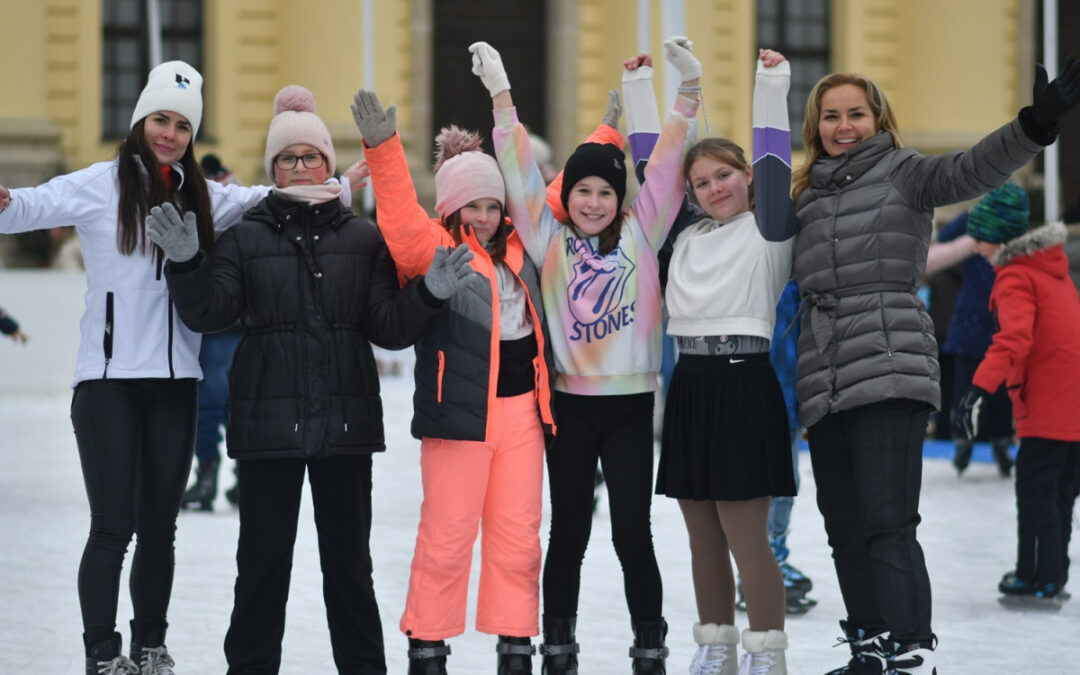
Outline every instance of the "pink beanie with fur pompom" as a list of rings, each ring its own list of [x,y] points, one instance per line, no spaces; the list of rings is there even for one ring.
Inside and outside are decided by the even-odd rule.
[[[267,138],[265,156],[265,167],[270,180],[274,181],[274,160],[286,148],[292,145],[301,143],[311,145],[320,151],[326,158],[329,175],[333,175],[336,167],[336,158],[330,134],[325,124],[315,113],[315,103],[313,95],[308,89],[298,85],[288,85],[280,90],[274,98],[274,116],[270,124]]]
[[[444,219],[472,201],[484,198],[496,200],[502,206],[505,202],[505,186],[502,175],[495,159],[481,150],[481,142],[478,133],[463,130],[453,125],[442,129],[435,139],[436,147],[435,158],[436,212]]]

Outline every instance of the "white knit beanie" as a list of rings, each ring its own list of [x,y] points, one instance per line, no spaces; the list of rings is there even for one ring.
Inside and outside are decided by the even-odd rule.
[[[324,122],[315,113],[315,101],[312,93],[307,89],[298,85],[288,85],[280,90],[274,98],[274,116],[269,127],[264,158],[267,175],[274,182],[274,160],[284,149],[292,145],[301,143],[313,146],[326,156],[329,176],[334,174],[336,163],[335,154],[330,134]]]
[[[134,110],[129,128],[133,128],[140,120],[152,113],[159,111],[170,111],[184,116],[192,126],[192,140],[196,137],[201,121],[203,106],[201,91],[203,79],[199,72],[183,61],[169,61],[158,65],[150,71],[147,82],[139,97]]]

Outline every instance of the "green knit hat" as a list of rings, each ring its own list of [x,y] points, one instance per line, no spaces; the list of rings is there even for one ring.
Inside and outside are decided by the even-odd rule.
[[[967,231],[976,240],[994,244],[1007,242],[1024,234],[1028,230],[1029,214],[1029,206],[1026,191],[1014,184],[1008,183],[989,192],[970,212],[967,224]]]

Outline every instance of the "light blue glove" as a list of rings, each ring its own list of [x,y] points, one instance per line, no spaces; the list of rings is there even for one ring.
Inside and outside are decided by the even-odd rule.
[[[187,261],[195,256],[199,248],[196,214],[192,211],[185,212],[183,220],[173,204],[167,202],[162,205],[153,207],[145,221],[147,237],[161,248],[168,259],[178,263]]]

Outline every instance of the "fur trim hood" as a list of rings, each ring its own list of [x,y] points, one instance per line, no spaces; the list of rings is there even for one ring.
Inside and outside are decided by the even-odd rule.
[[[1062,222],[1054,222],[1032,229],[1025,234],[1003,244],[990,260],[991,265],[996,268],[1003,266],[1022,256],[1028,256],[1064,243],[1067,236],[1066,228]]]

